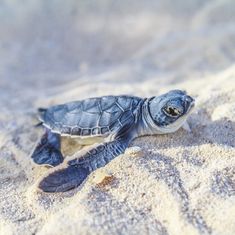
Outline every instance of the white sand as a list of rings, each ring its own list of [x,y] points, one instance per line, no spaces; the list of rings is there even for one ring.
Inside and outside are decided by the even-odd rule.
[[[25,6],[15,1],[5,1],[0,7],[0,87],[0,221],[0,234],[9,235],[13,234],[70,235],[75,234],[159,234],[182,235],[204,234],[227,235],[235,235],[235,54],[235,4],[233,0],[219,1],[190,1],[182,0],[174,4],[170,1],[159,1],[155,5],[152,1],[136,2],[132,7],[123,0],[117,4],[101,1],[98,8],[95,2],[84,4],[70,0],[67,5],[53,3],[44,5],[38,1],[25,1]],[[145,97],[157,95],[174,88],[186,89],[197,101],[196,108],[189,120],[191,133],[181,129],[176,133],[162,136],[144,137],[136,139],[131,145],[142,147],[141,156],[123,155],[117,158],[101,169],[94,172],[80,188],[63,194],[46,194],[37,192],[35,186],[38,179],[47,169],[33,165],[30,159],[30,153],[41,131],[32,127],[35,122],[36,108],[78,99],[109,94],[132,94]],[[106,177],[106,181],[100,184],[100,178]],[[73,142],[70,149],[65,150],[74,152]]]

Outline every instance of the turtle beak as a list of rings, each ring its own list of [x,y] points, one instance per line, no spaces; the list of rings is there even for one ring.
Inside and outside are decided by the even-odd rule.
[[[195,100],[190,96],[186,95],[184,101],[185,111],[186,109],[188,113],[195,105]]]

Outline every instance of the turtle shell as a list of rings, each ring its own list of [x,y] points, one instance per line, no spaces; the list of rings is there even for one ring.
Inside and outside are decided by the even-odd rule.
[[[135,111],[139,103],[142,99],[138,97],[128,96],[104,96],[102,97],[85,99],[85,100],[71,102],[60,105],[53,106],[47,109],[42,113],[40,118],[44,125],[45,126],[53,131],[58,133],[62,135],[66,135],[86,137],[91,136],[107,136],[111,133],[121,129],[122,126],[127,125],[135,120]]]

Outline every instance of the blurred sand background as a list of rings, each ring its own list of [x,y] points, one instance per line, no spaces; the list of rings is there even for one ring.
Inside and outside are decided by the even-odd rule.
[[[152,234],[187,235],[202,234],[231,235],[235,234],[235,6],[234,0],[154,0],[137,1],[125,0],[115,1],[35,0],[0,0],[0,235],[57,234],[108,234]],[[175,88],[185,89],[198,100],[196,109],[189,119],[191,133],[181,129],[176,133],[169,135],[137,138],[132,145],[143,148],[143,157],[133,157],[126,154],[117,158],[105,167],[94,172],[81,188],[62,194],[46,194],[35,192],[35,182],[47,169],[33,165],[29,157],[34,145],[42,132],[34,127],[37,107],[46,106],[83,98],[109,94],[129,94],[146,97],[156,95]],[[104,173],[112,176],[112,181],[106,184],[98,185],[95,179]]]

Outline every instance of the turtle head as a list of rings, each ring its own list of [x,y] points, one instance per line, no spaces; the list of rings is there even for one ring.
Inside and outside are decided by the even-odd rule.
[[[187,95],[185,91],[177,90],[173,90],[169,92],[160,96],[151,98],[149,101],[149,113],[151,118],[153,122],[152,126],[156,129],[161,133],[167,133],[174,132],[182,126],[189,114],[192,110],[194,106],[194,99],[188,95]]]

